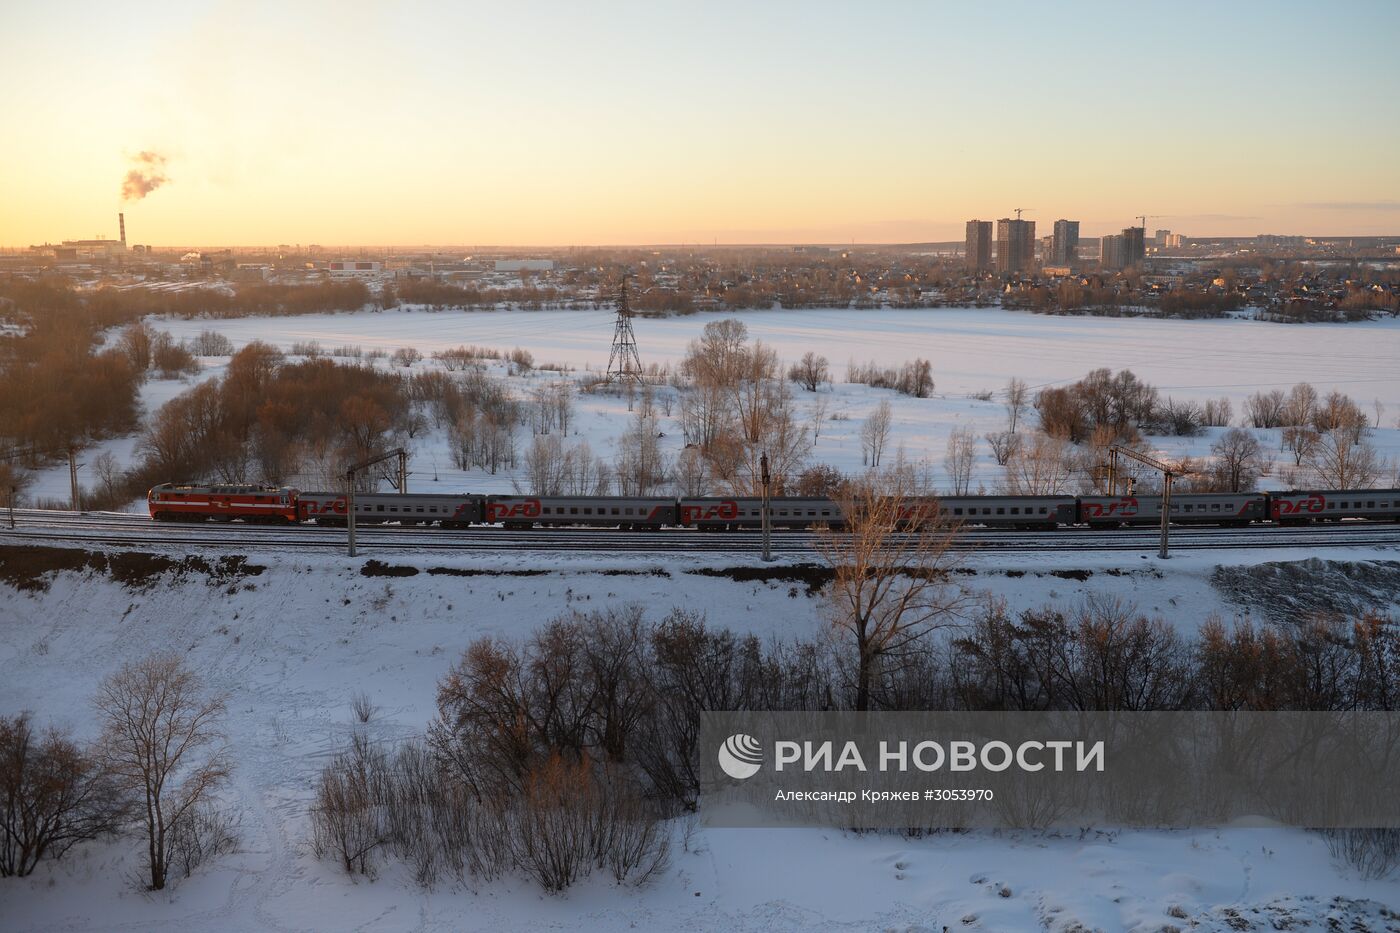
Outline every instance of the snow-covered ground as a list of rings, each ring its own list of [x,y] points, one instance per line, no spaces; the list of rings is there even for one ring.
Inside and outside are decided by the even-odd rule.
[[[810,460],[851,472],[862,468],[861,422],[884,399],[892,405],[893,423],[887,458],[902,446],[910,459],[927,461],[937,482],[944,481],[943,458],[950,432],[966,425],[979,437],[1005,428],[1005,413],[998,396],[986,401],[975,395],[1000,391],[1013,376],[1036,388],[1075,381],[1094,368],[1129,369],[1177,399],[1231,398],[1238,424],[1246,397],[1261,388],[1283,388],[1308,380],[1321,392],[1346,391],[1371,415],[1376,400],[1383,406],[1381,425],[1371,439],[1384,456],[1400,461],[1400,319],[1339,325],[1284,325],[1236,319],[1195,321],[1034,315],[997,308],[863,311],[764,311],[634,319],[642,363],[677,363],[708,321],[730,316],[743,320],[752,336],[774,346],[785,367],[811,350],[830,359],[834,384],[814,395],[795,387],[800,409],[810,414],[821,404],[827,409]],[[572,366],[571,378],[606,368],[612,331],[610,311],[427,312],[422,309],[231,320],[152,319],[152,325],[182,340],[209,329],[227,335],[238,348],[256,338],[290,351],[294,344],[316,341],[326,353],[343,346],[390,351],[408,346],[430,355],[460,345],[530,350],[537,363]],[[412,442],[411,487],[419,491],[512,492],[522,480],[519,471],[455,470],[444,432],[433,432]],[[848,361],[897,366],[918,356],[932,361],[935,397],[922,400],[844,382]],[[570,444],[586,439],[594,452],[610,459],[628,420],[627,403],[615,395],[579,395]],[[200,377],[148,382],[141,397],[149,412],[199,378],[219,376],[227,360],[208,357]],[[1199,437],[1149,439],[1163,456],[1205,455],[1222,429],[1209,429]],[[68,499],[68,467],[58,464],[37,474],[27,493],[30,498]],[[92,486],[92,464],[102,449],[111,450],[123,467],[131,461],[136,438],[123,438],[85,451],[79,482]],[[980,440],[972,487],[995,491],[1000,474],[986,444]],[[1276,431],[1261,431],[1260,439],[1277,464],[1261,485],[1274,489],[1284,468],[1292,465]],[[664,449],[673,456],[683,447],[678,405],[660,419]],[[560,374],[537,372],[512,379],[518,393]],[[438,365],[428,358],[414,366],[416,372]],[[529,445],[528,431],[521,431],[520,450]]]
[[[750,830],[675,827],[672,867],[644,888],[618,887],[599,874],[557,898],[516,877],[464,889],[447,885],[426,893],[393,863],[375,881],[355,880],[309,852],[306,812],[315,776],[352,730],[351,694],[364,690],[379,708],[369,734],[385,741],[420,732],[433,714],[435,684],[470,640],[486,635],[516,640],[564,610],[640,601],[659,615],[674,605],[704,609],[710,622],[773,637],[811,637],[820,624],[819,604],[800,588],[688,574],[686,570],[750,561],[714,558],[560,558],[547,575],[365,577],[343,557],[249,554],[267,570],[231,588],[211,586],[197,574],[139,590],[90,573],[61,573],[44,592],[20,595],[0,585],[0,712],[32,707],[42,721],[90,729],[88,706],[95,683],[126,661],[172,646],[230,699],[226,730],[237,766],[226,800],[242,814],[243,850],[164,894],[139,894],[131,880],[139,866],[139,843],[133,839],[82,847],[25,880],[0,881],[0,929],[37,931],[198,930],[811,930],[1077,930],[1396,929],[1381,905],[1400,906],[1400,880],[1366,881],[1335,861],[1317,835],[1285,829],[964,834],[919,838],[810,829]],[[976,556],[968,585],[998,592],[1017,607],[1096,594],[1120,596],[1189,628],[1211,611],[1239,612],[1210,585],[1213,554],[1181,555],[1167,567],[1135,554]],[[390,564],[505,571],[535,568],[539,558],[522,555],[467,557],[377,555]],[[1233,563],[1302,559],[1302,552],[1230,554]],[[1330,553],[1339,560],[1395,559],[1393,550]],[[1055,571],[1092,570],[1087,580]]]

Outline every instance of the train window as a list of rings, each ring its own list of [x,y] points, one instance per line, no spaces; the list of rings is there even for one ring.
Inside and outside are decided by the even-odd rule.
[[[820,513],[822,517],[829,517],[831,513],[830,512],[829,510],[824,510]]]
[[[1368,508],[1375,508],[1376,506],[1375,501],[1367,501],[1366,506]]]
[[[1048,514],[1047,507],[1043,506],[1039,508],[1039,514],[1044,515]]]
[[[814,510],[809,510],[808,513],[808,517],[816,517],[818,513]]]
[[[1019,507],[1012,507],[1010,510],[1010,514],[1015,515],[1019,515],[1020,511]]]
[[[577,507],[570,507],[569,512],[570,515],[577,515],[579,511]]]
[[[385,506],[381,504],[377,506],[377,512],[384,512],[385,510]]]
[[[611,515],[616,516],[620,515],[620,510],[614,506],[611,510]]]
[[[956,516],[963,516],[963,510],[960,506],[953,509],[953,514]]]
[[[632,507],[628,507],[624,509],[625,515],[630,516],[634,515],[634,511]]]
[[[582,510],[584,515],[592,515],[594,510],[590,507],[586,507]]]
[[[416,510],[417,513],[424,513],[425,510],[424,507],[417,507]]]

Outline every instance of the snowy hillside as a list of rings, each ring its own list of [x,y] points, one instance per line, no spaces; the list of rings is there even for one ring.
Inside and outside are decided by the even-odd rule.
[[[140,854],[132,839],[83,847],[28,879],[5,882],[2,928],[38,931],[363,929],[376,931],[701,929],[1100,930],[1397,929],[1400,880],[1365,881],[1333,859],[1319,836],[1294,830],[959,834],[918,838],[810,830],[717,830],[673,822],[674,851],[669,870],[642,888],[619,887],[597,876],[554,897],[521,878],[424,891],[394,862],[375,880],[355,879],[311,854],[306,810],[318,770],[356,727],[382,742],[421,732],[434,711],[435,684],[470,640],[487,634],[516,641],[561,612],[639,601],[658,614],[676,605],[703,609],[710,621],[773,638],[809,637],[821,626],[817,602],[804,587],[689,573],[736,564],[733,558],[557,558],[555,570],[539,576],[530,557],[379,556],[390,570],[330,555],[302,557],[252,551],[246,568],[214,581],[200,570],[125,573],[122,583],[96,571],[37,574],[9,561],[0,594],[0,710],[34,709],[44,721],[88,730],[91,686],[126,661],[173,647],[230,697],[227,731],[237,765],[227,799],[242,817],[242,851],[167,892],[144,894],[133,889]],[[1183,554],[1167,566],[1129,553],[1098,557],[975,556],[964,585],[1004,596],[1017,606],[1076,601],[1089,592],[1117,595],[1187,627],[1214,611],[1234,615],[1241,607],[1213,584],[1215,557]],[[1307,556],[1285,550],[1230,555],[1237,568]],[[377,708],[368,725],[356,725],[350,697],[363,690]],[[1339,560],[1395,560],[1394,551],[1333,552]]]

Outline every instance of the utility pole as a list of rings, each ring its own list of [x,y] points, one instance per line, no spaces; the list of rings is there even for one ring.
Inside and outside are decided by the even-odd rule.
[[[763,561],[768,562],[772,560],[771,549],[770,478],[768,457],[766,451],[761,456],[760,462],[762,490],[762,511]]]
[[[392,458],[398,458],[398,477],[400,494],[406,492],[407,462],[407,453],[402,447],[351,465],[346,471],[347,489],[347,554],[351,557],[357,556],[356,543],[355,475],[363,470]]]
[[[355,488],[355,469],[353,465],[347,472],[346,476],[348,489],[347,496],[347,553],[349,557],[357,557],[356,544],[356,523]]]
[[[70,473],[70,498],[72,511],[81,511],[81,506],[77,475],[76,448],[71,445],[67,448],[68,462]]]
[[[1110,448],[1109,474],[1110,478],[1110,494],[1116,494],[1113,488],[1117,471],[1118,458],[1120,454],[1161,472],[1163,476],[1163,492],[1160,505],[1160,546],[1159,555],[1160,559],[1169,559],[1169,540],[1170,506],[1172,484],[1176,473],[1166,464],[1126,447],[1115,445]]]

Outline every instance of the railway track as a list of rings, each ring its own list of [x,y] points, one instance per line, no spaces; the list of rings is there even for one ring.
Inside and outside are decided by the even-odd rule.
[[[134,547],[241,549],[287,549],[334,552],[345,548],[345,530],[313,526],[265,526],[240,524],[154,524],[144,515],[132,513],[85,513],[15,510],[17,528],[9,530],[6,515],[0,512],[0,543],[83,544]],[[638,532],[597,529],[540,529],[524,531],[489,528],[450,530],[424,527],[360,526],[356,536],[367,557],[376,552],[426,551],[721,554],[752,555],[760,549],[759,535],[751,532],[704,532],[677,530]],[[1220,550],[1242,548],[1400,547],[1400,525],[1360,521],[1301,527],[1254,526],[1247,528],[1177,527],[1170,532],[1173,550]],[[1055,552],[1156,551],[1159,533],[1156,527],[1108,530],[1070,529],[1030,532],[971,529],[961,533],[955,545],[959,550],[997,552]],[[815,535],[804,531],[775,531],[771,550],[784,555],[815,556]]]

